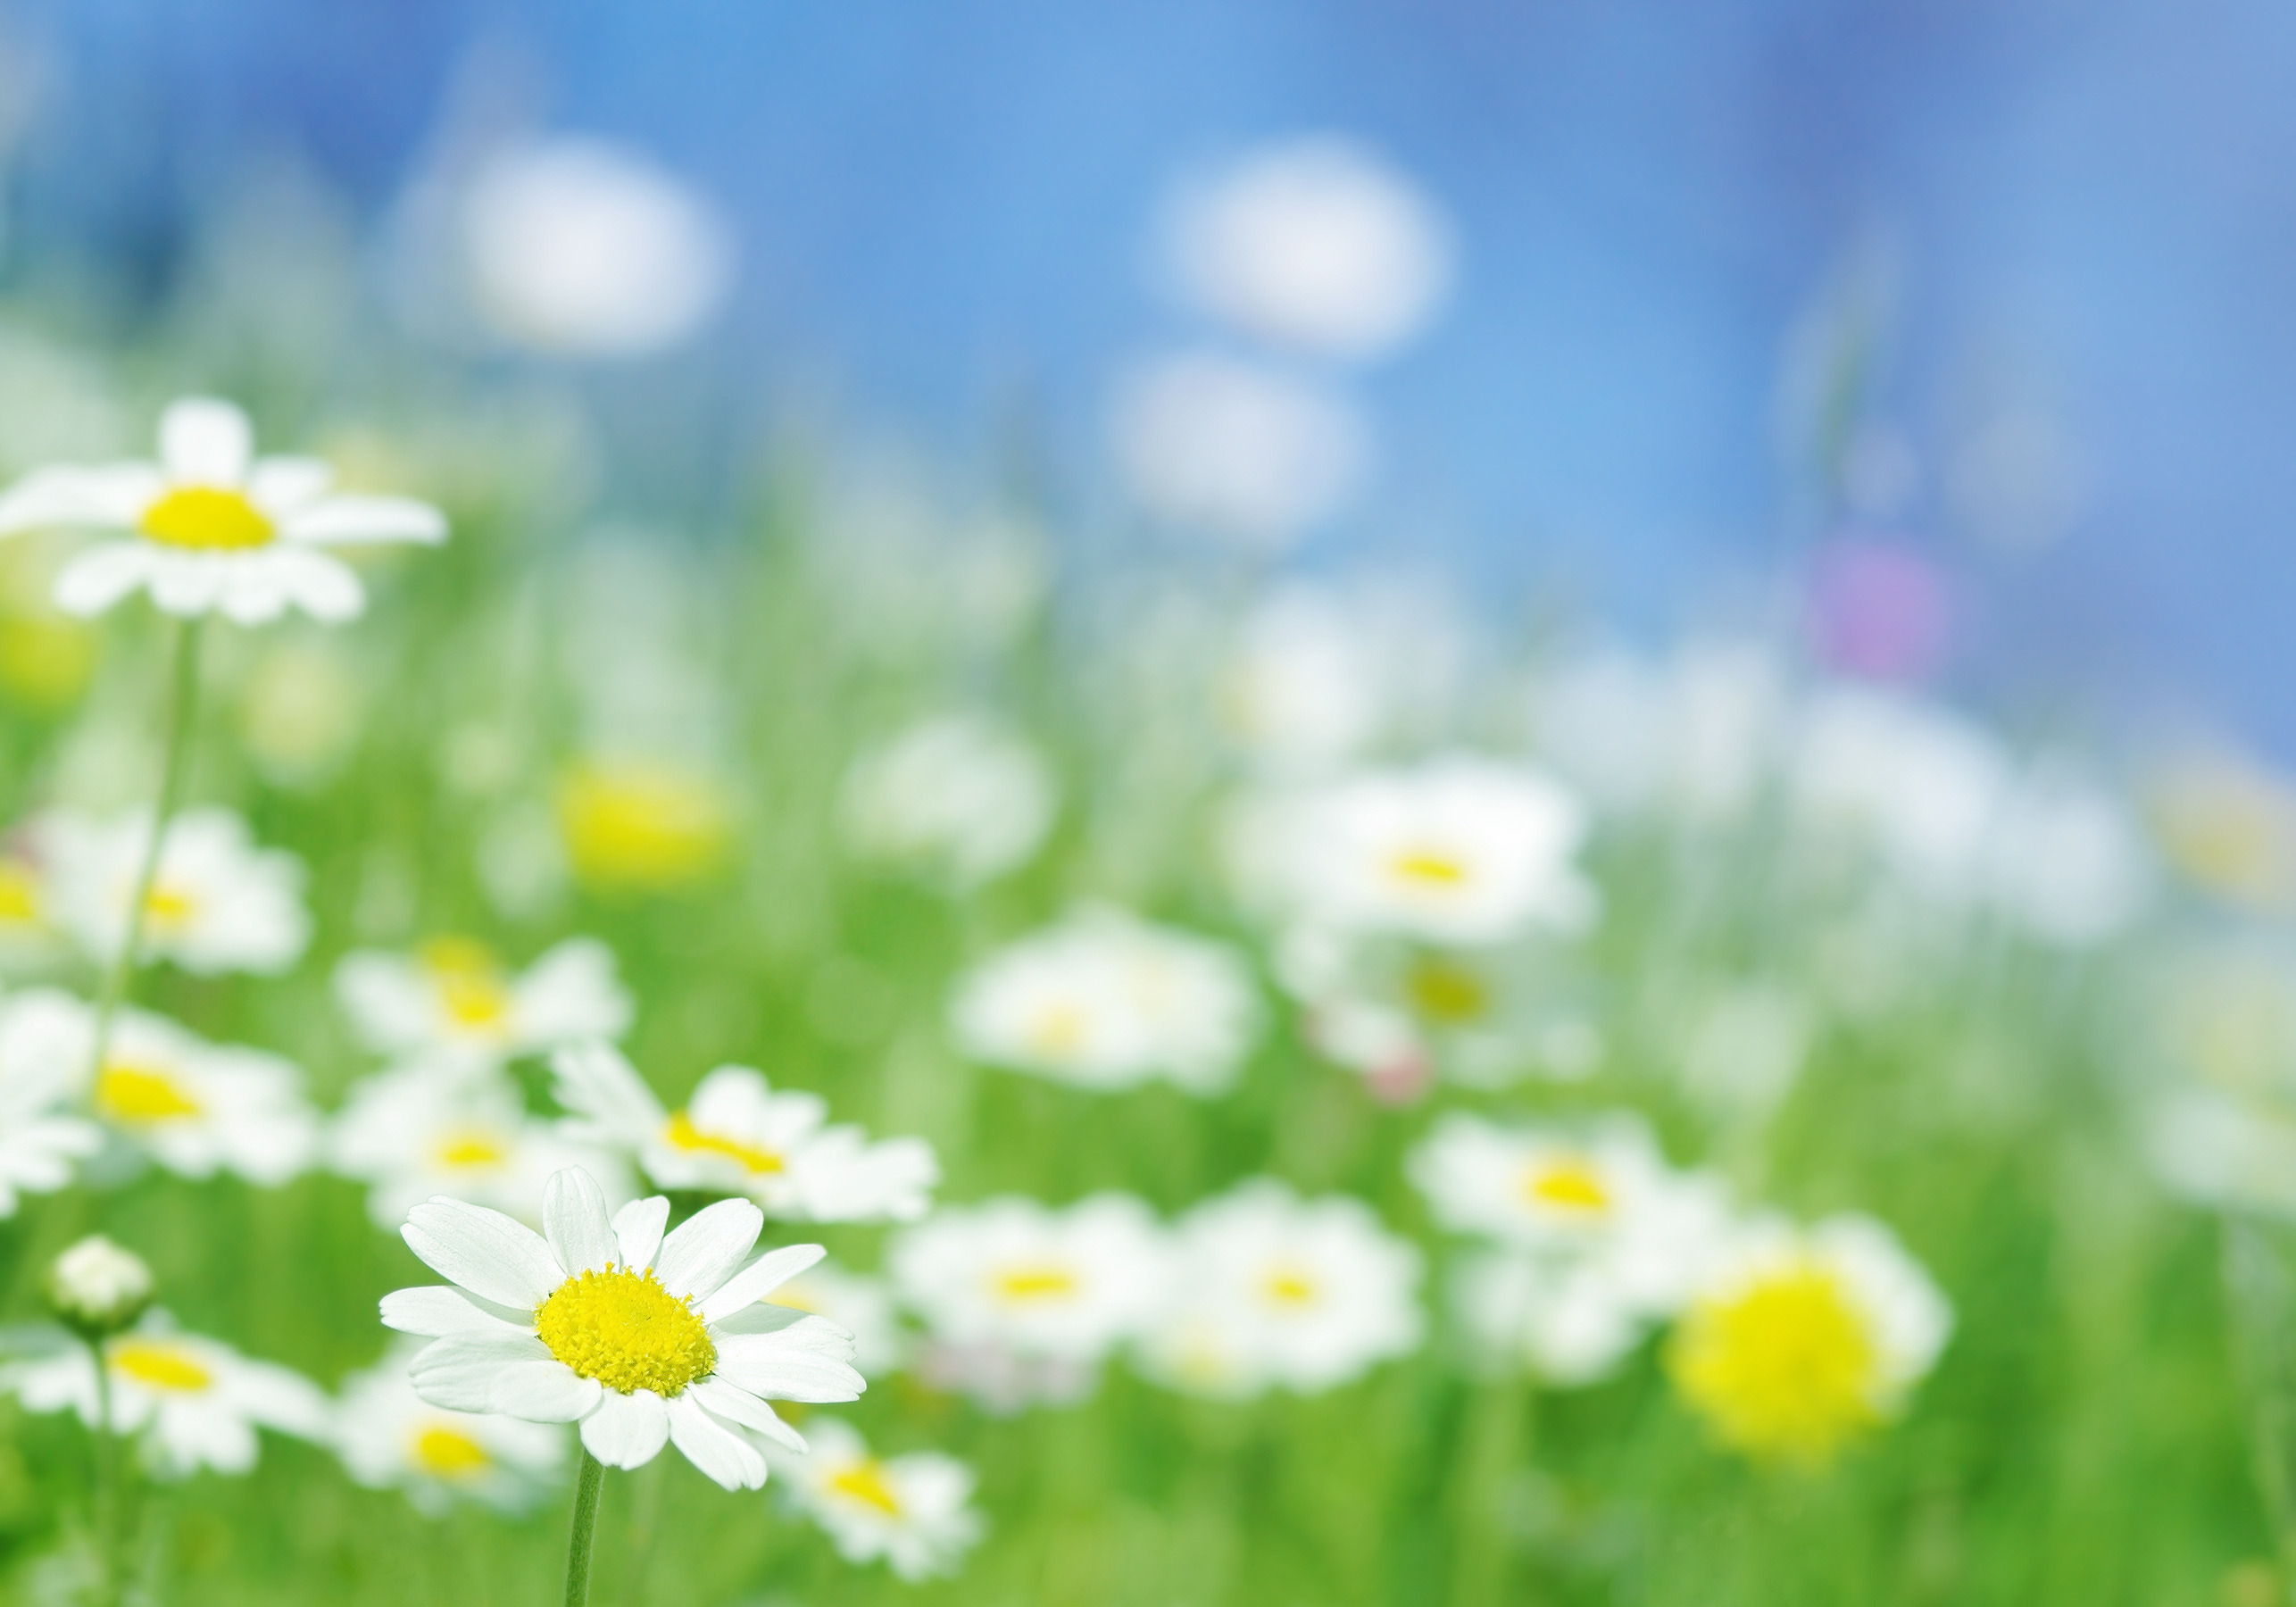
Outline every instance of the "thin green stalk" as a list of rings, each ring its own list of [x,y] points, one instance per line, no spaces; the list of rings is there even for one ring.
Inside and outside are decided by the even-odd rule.
[[[565,1607],[587,1607],[596,1518],[604,1469],[585,1446],[581,1451],[570,1540],[564,1597]]]
[[[114,1019],[129,991],[138,960],[167,828],[179,801],[187,769],[197,701],[201,621],[192,617],[179,621],[168,690],[168,718],[162,768],[151,831],[133,887],[126,932],[99,996],[92,1051],[91,1079],[102,1075]]]
[[[103,1341],[91,1337],[87,1342],[95,1370],[96,1422],[93,1438],[95,1525],[99,1575],[99,1600],[108,1605],[120,1601],[125,1571],[120,1557],[122,1503],[118,1440],[114,1433],[113,1394]]]

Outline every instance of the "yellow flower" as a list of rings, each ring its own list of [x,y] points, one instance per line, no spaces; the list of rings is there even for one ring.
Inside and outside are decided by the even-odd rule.
[[[590,887],[609,890],[661,891],[698,882],[722,868],[731,853],[733,824],[729,802],[721,785],[705,775],[664,764],[586,764],[574,770],[560,787],[557,816],[568,858],[578,878]]]

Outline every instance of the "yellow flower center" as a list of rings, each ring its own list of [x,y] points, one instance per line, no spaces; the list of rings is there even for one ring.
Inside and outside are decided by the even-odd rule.
[[[166,1070],[116,1063],[106,1066],[97,1078],[95,1098],[100,1112],[119,1122],[137,1125],[196,1117],[202,1113],[204,1105]]]
[[[417,1467],[433,1477],[451,1480],[470,1478],[485,1471],[493,1462],[486,1448],[468,1432],[445,1425],[435,1424],[426,1427],[414,1437],[411,1457]]]
[[[0,859],[0,922],[13,924],[32,924],[39,920],[39,884],[34,870],[23,862],[12,859]]]
[[[837,1471],[826,1480],[827,1487],[854,1502],[872,1507],[888,1518],[898,1518],[902,1512],[901,1503],[886,1478],[884,1464],[872,1457],[857,1461]]]
[[[141,519],[141,530],[150,539],[171,546],[205,551],[246,550],[269,545],[278,537],[274,524],[237,491],[205,487],[184,487],[169,491],[146,511]]]
[[[720,787],[706,778],[663,768],[578,770],[562,788],[558,801],[560,825],[569,856],[580,879],[608,888],[658,889],[695,882],[717,869],[728,855],[732,836],[730,811]]]
[[[1295,1269],[1279,1269],[1269,1273],[1264,1279],[1263,1289],[1268,1299],[1276,1305],[1297,1308],[1312,1303],[1319,1298],[1319,1287],[1316,1280],[1304,1271]]]
[[[493,1035],[506,1024],[512,1007],[512,996],[495,957],[483,945],[465,938],[440,937],[424,945],[420,957],[438,989],[441,1004],[450,1020],[458,1027]]]
[[[1430,958],[1413,966],[1404,982],[1408,995],[1420,1014],[1437,1023],[1457,1025],[1481,1019],[1489,1012],[1490,991],[1485,981],[1473,971],[1455,964]]]
[[[112,1370],[150,1388],[181,1393],[195,1393],[206,1390],[212,1384],[212,1375],[200,1361],[181,1347],[148,1340],[128,1340],[114,1345],[109,1353]]]
[[[1076,1293],[1079,1286],[1073,1271],[1052,1263],[1010,1267],[996,1273],[991,1281],[994,1293],[1003,1300],[1018,1303],[1062,1299]]]
[[[1458,856],[1435,850],[1418,849],[1406,851],[1393,855],[1390,868],[1395,876],[1405,882],[1428,887],[1451,888],[1461,886],[1468,880],[1468,868]]]
[[[1034,1054],[1051,1059],[1063,1059],[1073,1056],[1083,1047],[1086,1036],[1086,1019],[1083,1012],[1072,1004],[1061,1003],[1047,1007],[1036,1016],[1027,1034],[1027,1045]]]
[[[199,910],[199,900],[194,893],[180,887],[162,882],[154,885],[146,901],[146,917],[154,927],[163,930],[179,931],[195,919]]]
[[[717,1353],[704,1326],[686,1300],[670,1295],[650,1269],[641,1273],[611,1265],[603,1270],[586,1270],[563,1283],[537,1308],[537,1335],[554,1356],[578,1374],[626,1395],[645,1388],[669,1398],[713,1370]]]
[[[1844,1440],[1878,1420],[1876,1396],[1880,1355],[1868,1320],[1830,1270],[1805,1261],[1768,1276],[1726,1298],[1699,1303],[1687,1313],[1668,1352],[1668,1366],[1677,1387],[1727,1442],[1754,1455],[1805,1462],[1821,1461]]]
[[[686,1152],[715,1154],[733,1161],[752,1175],[775,1175],[786,1170],[786,1158],[771,1149],[697,1127],[683,1109],[670,1116],[664,1130],[664,1138],[671,1146]]]
[[[1608,1211],[1611,1203],[1610,1191],[1595,1165],[1582,1156],[1551,1157],[1533,1166],[1523,1181],[1524,1195],[1533,1203],[1569,1211],[1600,1214]]]
[[[439,1141],[434,1152],[437,1164],[452,1169],[477,1169],[499,1165],[508,1158],[508,1146],[495,1136],[479,1130],[467,1130],[449,1134]]]

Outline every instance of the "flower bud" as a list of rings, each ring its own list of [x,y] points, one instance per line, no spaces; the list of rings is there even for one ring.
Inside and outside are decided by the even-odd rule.
[[[45,1288],[54,1308],[69,1325],[80,1331],[100,1336],[122,1330],[131,1324],[150,1303],[154,1290],[153,1274],[141,1259],[99,1234],[80,1240],[63,1252],[49,1268]]]

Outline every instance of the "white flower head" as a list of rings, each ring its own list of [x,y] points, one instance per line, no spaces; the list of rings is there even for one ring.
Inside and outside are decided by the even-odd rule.
[[[974,1058],[1095,1090],[1114,1090],[1161,1078],[1193,1094],[1210,1095],[1227,1087],[1260,1031],[1262,1012],[1248,970],[1233,948],[1107,909],[1092,909],[994,954],[960,982],[952,1010],[953,1031],[964,1053]]]
[[[1418,1250],[1386,1231],[1367,1204],[1345,1195],[1304,1200],[1275,1179],[1259,1178],[1194,1209],[1175,1228],[1172,1287],[1141,1344],[1147,1370],[1174,1387],[1216,1397],[1244,1397],[1274,1387],[1314,1394],[1348,1383],[1380,1361],[1407,1354],[1419,1344],[1425,1326],[1415,1292],[1423,1270]]]
[[[203,1179],[225,1170],[258,1185],[279,1186],[307,1169],[317,1154],[320,1120],[304,1097],[301,1070],[279,1056],[246,1047],[210,1044],[165,1018],[134,1010],[120,1012],[89,1095],[96,1116],[121,1142],[179,1176]],[[69,1043],[60,1019],[54,1045],[85,1077],[92,1047],[93,1025],[83,1004]]]
[[[819,1221],[913,1220],[925,1213],[940,1170],[930,1145],[911,1137],[872,1141],[855,1125],[827,1123],[827,1102],[811,1092],[774,1092],[761,1071],[739,1066],[719,1067],[704,1078],[684,1109],[670,1112],[622,1054],[609,1045],[595,1042],[562,1049],[553,1056],[555,1096],[573,1116],[565,1128],[569,1137],[617,1153],[634,1154],[648,1178],[664,1188],[708,1189],[748,1195],[776,1217]]]
[[[304,866],[293,853],[257,846],[244,819],[228,808],[210,807],[183,811],[170,820],[144,919],[144,952],[204,976],[235,971],[277,975],[298,961],[310,939],[311,920],[303,902]],[[150,815],[139,812],[100,820],[62,812],[44,817],[34,827],[35,838],[48,862],[53,920],[91,955],[108,962],[125,942],[131,901],[149,839]]]
[[[218,1341],[179,1331],[165,1312],[154,1310],[132,1330],[104,1342],[113,1431],[137,1439],[146,1465],[160,1478],[180,1478],[204,1468],[231,1474],[250,1472],[258,1459],[257,1428],[266,1428],[313,1440],[325,1437],[329,1419],[329,1403],[315,1385],[286,1368],[246,1358]],[[15,1355],[0,1358],[0,1389],[11,1390],[30,1411],[73,1411],[90,1428],[97,1424],[99,1398],[95,1366],[87,1347],[59,1328],[21,1334]]]
[[[2142,1141],[2154,1170],[2167,1187],[2182,1198],[2209,1208],[2256,1211],[2284,1219],[2296,1219],[2296,1119],[2276,1100],[2209,1087],[2189,1087],[2174,1090],[2148,1112]]]
[[[420,1340],[402,1340],[375,1366],[345,1378],[333,1418],[333,1442],[353,1479],[370,1488],[400,1488],[418,1509],[432,1516],[445,1512],[455,1501],[467,1500],[514,1513],[527,1509],[562,1475],[569,1440],[564,1428],[501,1415],[450,1411],[422,1401],[408,1378],[409,1364],[422,1347]]]
[[[321,621],[345,620],[362,612],[364,591],[353,570],[326,549],[336,545],[443,541],[447,527],[436,509],[410,498],[335,494],[329,465],[311,457],[256,458],[246,414],[229,402],[195,397],[173,403],[162,416],[158,462],[41,469],[0,495],[0,534],[55,525],[125,530],[129,537],[95,545],[71,562],[57,579],[55,602],[68,612],[98,614],[141,588],[166,612],[190,617],[218,612],[241,625],[269,621],[293,605]]]
[[[0,1007],[0,1219],[13,1215],[24,1193],[50,1193],[71,1182],[77,1164],[92,1157],[103,1147],[103,1131],[93,1123],[66,1109],[80,1089],[89,1050],[85,1006],[54,989],[32,989],[9,997]]]
[[[954,1572],[984,1530],[981,1517],[969,1503],[976,1480],[969,1468],[951,1457],[929,1451],[881,1459],[872,1454],[859,1432],[842,1421],[822,1420],[812,1429],[810,1455],[786,1463],[787,1487],[794,1503],[822,1526],[844,1560],[858,1564],[884,1560],[899,1578],[911,1582]]]
[[[1452,1280],[1452,1298],[1477,1365],[1497,1372],[1527,1366],[1546,1383],[1564,1386],[1588,1384],[1610,1374],[1642,1340],[1651,1327],[1646,1304],[1620,1285],[1609,1263],[1596,1258],[1560,1259],[1510,1252],[1484,1252],[1461,1258]]]
[[[69,1324],[84,1332],[108,1333],[122,1328],[142,1313],[153,1299],[155,1285],[149,1266],[140,1258],[99,1233],[77,1241],[54,1260],[45,1280],[50,1303]]]
[[[896,1236],[886,1252],[888,1274],[903,1303],[919,1315],[936,1337],[956,1345],[989,1345],[1027,1356],[1094,1363],[1138,1330],[1163,1296],[1168,1268],[1166,1239],[1144,1202],[1111,1192],[1058,1210],[1017,1195],[944,1210]]]
[[[334,976],[336,992],[358,1036],[372,1051],[394,1057],[430,1056],[481,1066],[593,1038],[614,1038],[628,1029],[634,1013],[632,1002],[618,980],[611,952],[596,939],[571,938],[546,951],[522,973],[512,977],[490,949],[468,938],[441,937],[425,944],[412,955],[362,950],[345,956]]]
[[[974,717],[949,715],[918,725],[857,760],[845,777],[842,804],[846,836],[864,854],[936,870],[959,888],[977,887],[1026,862],[1041,844],[1052,820],[1058,791],[1049,768],[1036,750],[1016,734]]]
[[[436,1339],[412,1361],[409,1376],[423,1401],[453,1411],[505,1415],[536,1422],[578,1421],[584,1446],[607,1466],[637,1468],[671,1443],[704,1474],[728,1489],[761,1486],[769,1471],[752,1434],[802,1453],[805,1443],[772,1412],[769,1399],[826,1402],[856,1399],[866,1383],[850,1365],[851,1338],[827,1320],[759,1303],[782,1281],[820,1259],[819,1245],[791,1245],[752,1258],[763,1215],[749,1200],[720,1200],[664,1236],[670,1203],[662,1195],[632,1202],[609,1218],[603,1192],[586,1174],[572,1168],[552,1178],[545,1195],[544,1236],[500,1213],[443,1196],[414,1208],[402,1234],[412,1250],[455,1286],[403,1289],[383,1298],[385,1325]]]

